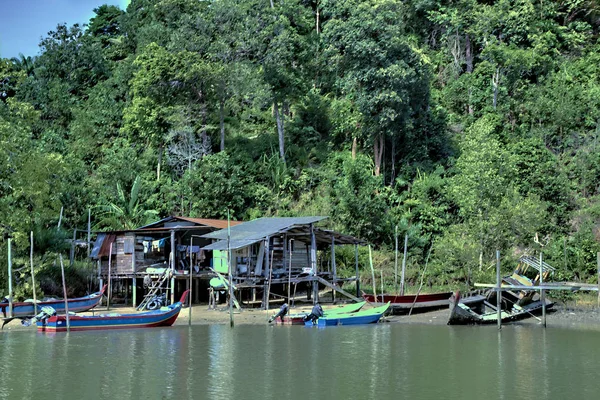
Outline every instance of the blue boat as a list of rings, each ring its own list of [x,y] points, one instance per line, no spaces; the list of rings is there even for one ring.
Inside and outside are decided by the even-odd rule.
[[[87,316],[74,315],[69,317],[70,331],[76,331],[118,329],[145,328],[164,326],[171,326],[177,318],[183,305],[186,301],[189,290],[185,290],[179,302],[170,305],[157,310],[130,314],[124,314],[112,313]],[[38,331],[45,332],[62,332],[67,331],[66,315],[55,315],[37,322]]]
[[[367,310],[362,310],[354,313],[346,314],[337,314],[329,316],[325,316],[318,318],[316,325],[320,327],[342,325],[356,325],[377,323],[381,318],[390,308],[390,303],[388,302],[387,304]],[[310,326],[315,325],[309,321],[305,325]]]
[[[98,305],[107,286],[108,285],[104,285],[101,291],[83,297],[67,299],[68,307],[70,312],[81,312],[90,310]],[[33,302],[15,302],[13,305],[13,309],[12,318],[18,318],[31,317],[35,315],[35,308]],[[42,301],[37,302],[37,308],[40,309],[43,307],[52,307],[58,313],[65,313],[65,302],[62,298],[58,300]],[[0,303],[0,311],[3,318],[8,319],[9,307],[9,303]]]

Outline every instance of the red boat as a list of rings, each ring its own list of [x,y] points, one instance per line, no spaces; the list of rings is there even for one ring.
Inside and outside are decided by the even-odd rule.
[[[370,303],[377,306],[386,304],[390,302],[392,312],[396,312],[400,313],[409,311],[411,308],[421,310],[446,307],[450,304],[449,300],[453,293],[451,292],[443,292],[439,293],[412,295],[390,295],[386,294],[374,296],[373,294],[367,294],[363,293],[363,298]]]

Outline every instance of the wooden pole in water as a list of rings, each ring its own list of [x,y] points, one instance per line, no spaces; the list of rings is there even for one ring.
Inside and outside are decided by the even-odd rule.
[[[33,245],[34,247],[33,238],[33,231],[31,231],[30,234],[30,262],[32,281],[32,287],[34,303],[34,315],[37,315],[37,301],[36,292],[35,277],[34,273],[33,256]]]
[[[291,290],[291,279],[292,259],[292,244],[294,239],[290,239],[288,249],[289,247],[289,261],[288,280],[288,286],[287,290],[288,298],[288,305],[291,306],[290,292]]]
[[[12,283],[12,267],[11,244],[11,238],[8,238],[8,287],[9,313],[8,315],[11,319],[13,316],[13,306]]]
[[[497,306],[497,324],[499,331],[501,328],[501,323],[502,325],[501,316],[501,289],[500,266],[500,252],[498,249],[496,252],[496,259],[497,263],[496,268],[496,275],[497,283],[496,281],[497,286],[496,290]]]
[[[404,250],[403,260],[402,262],[401,283],[401,288],[400,295],[404,295],[405,287],[405,275],[406,265],[407,251],[408,231],[405,235]]]
[[[360,297],[360,288],[359,269],[358,249],[358,244],[355,243],[355,265],[356,285],[356,297]]]
[[[230,230],[230,214],[228,208],[227,213],[227,251],[228,269],[229,291],[229,309],[230,327],[232,328],[234,327],[233,312],[233,294],[232,273],[232,259],[231,261],[232,256],[230,244],[230,239],[231,235]]]
[[[370,267],[372,275],[372,279],[373,293],[375,301],[377,301],[375,277],[374,273],[372,256],[371,245],[369,245],[369,257]]]
[[[110,310],[110,302],[112,287],[111,271],[112,257],[112,245],[113,243],[111,241],[109,248],[108,272],[108,283],[107,304],[107,311]]]
[[[188,296],[189,294],[188,317],[188,325],[191,326],[192,316],[192,284],[193,262],[192,256],[193,244],[193,236],[191,236],[190,239],[190,246],[189,250],[190,254],[189,280],[189,291]]]
[[[67,332],[70,332],[70,320],[68,306],[68,302],[66,286],[64,267],[63,259],[62,254],[59,254],[61,267],[62,283],[63,287],[63,291],[65,310],[66,322],[67,328]]]
[[[600,309],[600,252],[598,252],[597,255],[597,259],[598,277],[598,306]]]
[[[398,286],[398,227],[396,224],[395,229],[395,273],[394,290],[395,290],[397,294],[399,289]]]
[[[542,323],[545,329],[546,326],[546,308],[545,297],[545,293],[544,289],[541,289],[540,294],[540,299],[542,303]],[[539,282],[540,286],[543,286],[543,255],[541,249],[540,252],[540,277]]]

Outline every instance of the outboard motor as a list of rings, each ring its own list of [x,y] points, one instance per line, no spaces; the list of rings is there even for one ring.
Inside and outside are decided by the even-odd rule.
[[[310,321],[314,323],[318,318],[323,316],[323,312],[322,308],[320,304],[316,304],[313,308],[311,312],[311,313],[304,317],[304,321]]]
[[[280,310],[274,315],[269,318],[268,322],[271,323],[278,317],[280,317],[282,321],[284,317],[288,312],[289,310],[288,304],[286,303],[284,303],[280,308]]]
[[[41,312],[32,318],[28,319],[23,319],[21,322],[23,326],[30,326],[35,323],[39,321],[43,322],[47,319],[57,314],[55,309],[49,306],[45,306],[41,308]]]

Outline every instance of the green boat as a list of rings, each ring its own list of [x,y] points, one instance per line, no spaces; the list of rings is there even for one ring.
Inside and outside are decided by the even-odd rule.
[[[317,320],[318,327],[340,325],[355,325],[377,323],[381,318],[390,308],[390,301],[387,304],[370,309],[358,311],[353,313],[339,313],[331,315],[325,315]],[[305,325],[315,325],[311,322],[306,322]]]
[[[349,314],[358,312],[367,302],[365,301],[349,304],[336,308],[332,308],[323,310],[324,316],[332,316],[340,314]],[[283,319],[279,317],[274,318],[271,320],[277,324],[290,325],[304,325],[304,318],[310,313],[306,312],[304,313],[298,313],[285,315]]]

